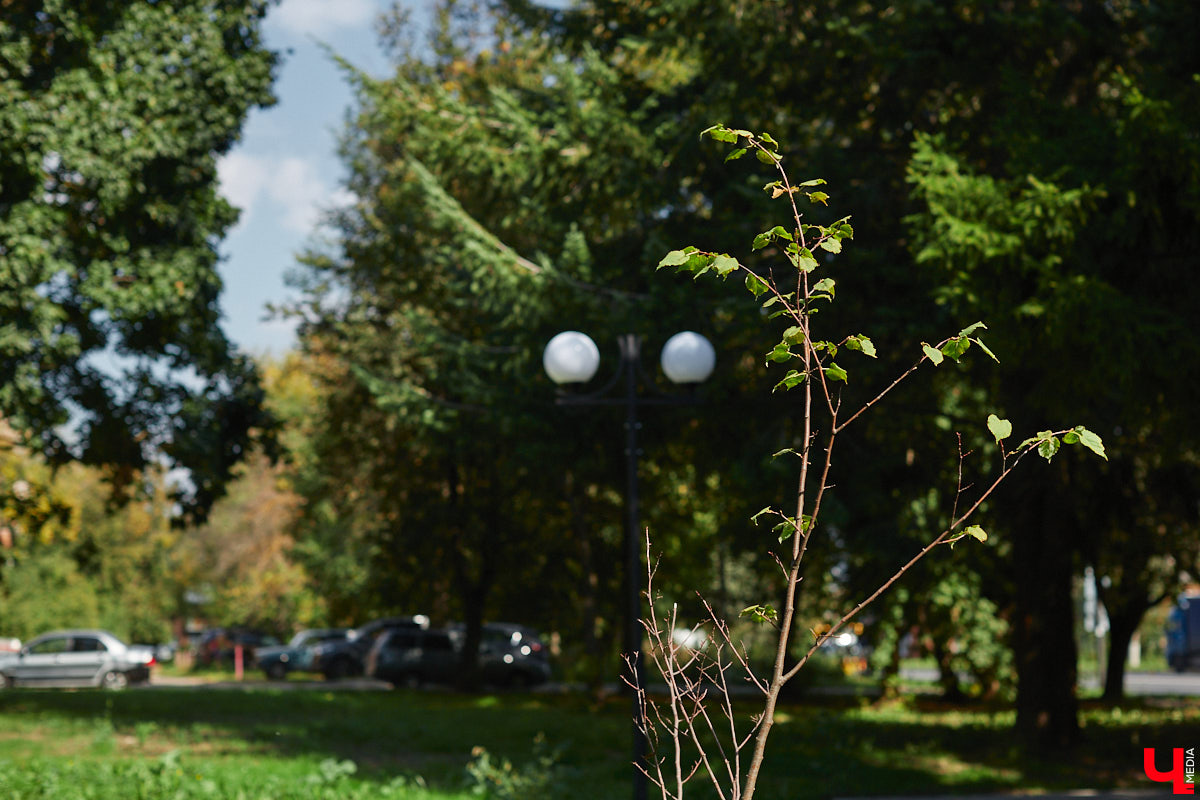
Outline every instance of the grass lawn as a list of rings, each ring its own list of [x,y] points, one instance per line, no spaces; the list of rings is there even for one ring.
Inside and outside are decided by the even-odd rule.
[[[479,797],[472,788],[489,787],[492,798],[628,798],[630,729],[628,702],[620,698],[598,704],[584,697],[512,694],[472,696],[438,692],[360,692],[256,687],[248,690],[156,689],[119,692],[10,690],[0,693],[0,798],[182,799],[403,798],[426,800]],[[762,800],[798,800],[833,796],[973,793],[1005,789],[1151,787],[1141,773],[1142,748],[1195,746],[1200,724],[1200,701],[1138,702],[1116,709],[1089,707],[1084,711],[1085,741],[1075,753],[1033,760],[1010,745],[1011,712],[1001,709],[949,707],[917,699],[878,708],[849,698],[786,706],[772,738]],[[537,761],[539,748],[559,751],[556,765],[548,768]],[[696,782],[695,798],[709,796]]]

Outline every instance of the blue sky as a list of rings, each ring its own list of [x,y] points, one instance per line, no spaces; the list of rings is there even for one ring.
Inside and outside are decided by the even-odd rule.
[[[279,101],[273,108],[251,112],[240,143],[218,163],[222,194],[242,211],[239,222],[222,243],[220,270],[225,286],[221,301],[225,333],[242,349],[256,355],[283,355],[294,343],[294,326],[284,321],[267,319],[266,304],[283,302],[295,293],[285,285],[285,275],[295,266],[295,257],[315,230],[321,209],[348,199],[340,184],[344,172],[336,156],[336,139],[352,97],[345,78],[319,43],[324,43],[370,74],[382,74],[388,65],[374,34],[374,18],[391,4],[389,0],[285,0],[269,12],[264,27],[267,43],[272,49],[287,51],[274,88]]]

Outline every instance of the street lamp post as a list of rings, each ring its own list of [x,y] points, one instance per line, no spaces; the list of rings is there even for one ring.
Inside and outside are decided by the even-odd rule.
[[[645,688],[641,626],[639,533],[638,454],[638,406],[691,403],[692,394],[638,393],[639,385],[651,386],[641,367],[641,339],[635,334],[623,334],[618,337],[620,360],[612,379],[597,391],[585,394],[560,394],[556,402],[561,405],[623,405],[625,409],[626,488],[625,493],[625,573],[626,609],[624,644],[636,685]],[[549,377],[560,386],[585,383],[593,378],[599,366],[599,350],[590,338],[578,331],[567,331],[554,336],[546,346],[543,356],[543,365]],[[715,352],[706,338],[694,332],[681,332],[670,338],[662,349],[661,365],[669,381],[692,387],[708,378],[715,363]],[[633,703],[634,724],[633,729],[634,800],[646,800],[646,737],[638,721],[643,718],[639,695],[635,692]]]

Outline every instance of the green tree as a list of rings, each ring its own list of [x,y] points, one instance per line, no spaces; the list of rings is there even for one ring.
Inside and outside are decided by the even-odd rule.
[[[1011,416],[1050,417],[1050,402],[1070,402],[1092,425],[1154,431],[1145,408],[1167,408],[1177,424],[1195,338],[1178,326],[1196,291],[1179,273],[1194,245],[1193,137],[1196,11],[1190,3],[934,3],[913,0],[881,6],[837,0],[808,3],[590,2],[562,11],[510,0],[493,20],[463,4],[446,4],[430,58],[402,52],[395,80],[365,84],[368,99],[347,150],[361,206],[344,219],[340,253],[315,264],[314,286],[329,281],[310,340],[341,365],[330,373],[344,403],[330,420],[327,457],[357,462],[326,484],[326,532],[349,524],[350,512],[363,508],[361,535],[326,538],[372,554],[404,515],[400,483],[376,482],[371,494],[395,506],[361,506],[363,488],[414,453],[428,474],[450,475],[445,458],[508,430],[499,424],[456,427],[458,439],[434,438],[438,425],[502,398],[508,409],[527,401],[538,346],[562,325],[617,332],[699,327],[721,346],[721,369],[701,435],[686,440],[703,492],[719,470],[722,496],[757,499],[753,487],[778,476],[756,454],[795,445],[797,429],[788,422],[745,431],[744,419],[775,419],[778,400],[754,401],[759,344],[717,296],[653,287],[642,267],[702,226],[714,251],[734,251],[770,211],[753,177],[735,178],[698,152],[695,131],[719,119],[773,132],[791,147],[785,155],[845,188],[836,199],[865,223],[832,325],[877,310],[880,363],[862,368],[864,379],[896,373],[894,342],[928,339],[953,324],[984,318],[1002,331],[1006,359],[996,379],[1017,389],[1002,398]],[[1055,501],[1066,481],[1098,472],[1062,458],[1055,479],[1015,489],[1006,548],[997,551],[1010,577],[1003,592],[990,574],[981,584],[1015,621],[1021,728],[1030,739],[1071,740],[1076,732],[1069,581],[1082,545],[1098,529]],[[946,424],[971,411],[986,383],[968,370],[945,369],[935,382],[901,397],[895,429],[928,431],[932,450],[914,452],[879,427],[848,435],[843,452],[863,455],[852,468],[871,471],[880,496],[955,474]],[[578,502],[540,507],[546,525],[571,530],[571,514],[608,505],[604,453],[577,445],[570,482]],[[841,510],[837,528],[848,549],[903,548],[873,501]],[[1110,305],[1111,289],[1087,279],[1091,257],[1100,265],[1145,265],[1125,304]],[[1151,321],[1121,329],[1172,343],[1145,360],[1137,348],[1097,355],[1116,318]],[[539,410],[540,430],[559,441],[602,442],[605,432],[596,418],[553,429]],[[975,225],[955,226],[955,180],[964,193],[991,195]],[[933,207],[923,177],[944,155],[959,163],[958,176],[941,175],[945,203]],[[743,550],[737,502],[725,502],[710,523]],[[924,161],[912,157],[915,133],[940,134]],[[906,413],[931,397],[942,407],[934,418]],[[670,496],[666,483],[649,489],[646,508]],[[1026,317],[1031,296],[1046,305],[1042,317]],[[538,453],[543,464],[566,464],[552,448]],[[994,455],[985,441],[965,443],[982,458]],[[394,540],[428,545],[419,529]]]
[[[1080,98],[1061,112],[1072,120],[1070,131],[998,129],[979,169],[966,166],[978,156],[972,144],[917,138],[909,175],[922,210],[910,219],[917,262],[937,266],[951,283],[938,300],[951,308],[976,310],[1004,323],[996,345],[1017,356],[1003,375],[1010,389],[985,381],[1002,393],[1004,413],[1050,418],[1066,407],[1076,407],[1092,425],[1106,429],[1112,461],[1103,468],[1064,460],[1053,481],[1029,483],[1013,490],[1009,500],[1019,504],[1010,529],[1014,545],[1011,569],[1019,673],[1018,724],[1031,737],[1063,744],[1077,737],[1073,698],[1075,671],[1071,577],[1081,557],[1111,573],[1114,632],[1106,697],[1120,697],[1126,646],[1144,614],[1196,560],[1191,537],[1197,515],[1186,498],[1195,494],[1198,429],[1177,400],[1197,389],[1195,372],[1180,366],[1196,358],[1200,343],[1186,320],[1200,287],[1181,267],[1180,254],[1196,250],[1200,225],[1200,145],[1184,132],[1196,124],[1197,87],[1170,78],[1181,65],[1146,51],[1133,60],[1090,69],[1071,85]],[[1152,41],[1171,40],[1160,20],[1143,20],[1142,34]],[[1092,147],[1116,155],[1112,163],[1087,158]],[[1077,140],[1083,152],[1072,160],[1061,157]]]
[[[249,109],[270,104],[275,55],[263,47],[258,30],[269,3],[225,0],[161,3],[100,0],[10,0],[0,16],[0,328],[0,415],[29,442],[56,460],[109,466],[118,493],[160,452],[191,473],[192,487],[182,499],[187,510],[201,512],[218,496],[253,435],[266,421],[260,410],[261,395],[253,365],[235,352],[219,327],[217,244],[238,213],[216,193],[216,159],[234,144]]]
[[[619,420],[604,413],[557,411],[538,359],[545,342],[562,328],[586,329],[604,347],[627,330],[644,334],[652,347],[680,329],[732,327],[701,303],[677,302],[682,290],[649,281],[645,267],[662,251],[661,216],[678,202],[676,187],[658,183],[663,164],[672,157],[643,133],[654,108],[628,96],[623,75],[592,53],[570,60],[503,18],[465,31],[457,26],[466,5],[445,4],[431,53],[400,52],[395,76],[376,82],[357,75],[362,108],[345,148],[357,206],[339,217],[341,239],[336,252],[311,254],[305,347],[326,365],[327,407],[319,445],[320,474],[305,492],[315,553],[348,553],[324,563],[345,577],[359,557],[375,564],[372,595],[389,605],[408,605],[449,594],[448,613],[465,615],[469,633],[484,613],[520,612],[542,625],[564,628],[593,652],[610,648],[618,626],[621,538]],[[642,486],[647,510],[672,505],[652,501],[658,493],[677,495],[685,461],[700,449],[709,452],[694,476],[698,492],[722,494],[706,477],[736,436],[731,415],[716,437],[688,420],[689,412],[664,411],[648,424]],[[695,518],[663,511],[669,530],[682,531]],[[739,391],[733,368],[722,386],[731,408]],[[471,29],[493,38],[486,52],[471,44]],[[670,456],[661,429],[683,438]]]
[[[0,610],[7,629],[26,639],[52,628],[103,627],[130,641],[157,642],[168,639],[176,592],[168,558],[180,535],[171,526],[171,503],[161,471],[134,476],[131,501],[118,507],[113,506],[103,471],[73,463],[51,474],[42,457],[27,454],[20,472],[32,483],[41,475],[47,476],[38,498],[58,498],[67,524],[38,526],[35,536],[19,535],[11,547],[0,547]]]
[[[1185,325],[1198,293],[1186,265],[1196,250],[1196,54],[1189,45],[1200,28],[1196,7],[1189,2],[1081,4],[1026,2],[1008,4],[903,2],[877,5],[835,0],[813,3],[605,2],[556,13],[516,0],[507,5],[569,53],[597,51],[662,111],[647,128],[656,134],[690,118],[693,131],[721,118],[751,129],[768,129],[792,146],[787,154],[845,189],[836,199],[864,224],[846,294],[880,309],[889,331],[879,333],[886,355],[888,338],[921,338],[947,318],[987,319],[1001,334],[996,350],[1011,354],[994,377],[1007,414],[1054,419],[1053,410],[1069,406],[1113,441],[1113,469],[1148,435],[1155,440],[1145,450],[1194,459],[1195,432],[1181,399],[1195,395],[1195,336]],[[1029,741],[1071,742],[1077,734],[1070,583],[1081,549],[1099,530],[1085,501],[1063,505],[1058,497],[1084,498],[1093,492],[1065,490],[1067,485],[1102,474],[1097,468],[1063,460],[1053,480],[1010,486],[1011,551],[1004,556],[1008,588],[996,599],[1011,612],[1017,649],[1019,727]],[[747,187],[700,169],[692,176],[669,170],[659,179],[694,192],[695,202],[677,208],[720,238],[747,219],[763,219]],[[984,382],[968,371],[957,371],[936,387],[947,419],[967,410]],[[904,457],[892,438],[865,434],[888,448],[869,461],[878,476],[895,474],[886,461]],[[881,539],[859,536],[872,520],[849,508],[846,539],[880,547]],[[955,469],[918,451],[913,472]],[[916,153],[910,147],[917,132],[943,136]],[[1190,489],[1177,482],[1156,484],[1183,498]],[[946,172],[940,155],[954,158],[958,172]],[[900,312],[917,309],[910,331]],[[920,211],[916,224],[900,224],[910,211]],[[654,57],[671,67],[647,68]],[[934,291],[949,276],[950,291]]]

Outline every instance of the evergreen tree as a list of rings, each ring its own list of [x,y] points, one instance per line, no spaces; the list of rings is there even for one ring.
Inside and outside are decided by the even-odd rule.
[[[310,254],[303,342],[327,367],[327,417],[317,438],[321,475],[308,485],[312,554],[342,550],[347,559],[326,562],[326,573],[367,557],[375,566],[367,594],[382,609],[449,596],[443,608],[417,609],[465,616],[469,645],[484,615],[511,612],[538,624],[564,628],[594,654],[612,646],[621,616],[621,543],[619,418],[600,412],[570,413],[553,408],[554,389],[540,368],[541,348],[560,329],[589,331],[615,366],[610,343],[622,332],[644,334],[649,352],[678,330],[699,328],[721,345],[720,318],[667,282],[654,281],[651,267],[668,242],[661,220],[688,198],[658,180],[671,157],[645,130],[656,101],[630,99],[623,74],[592,53],[570,59],[502,18],[486,22],[490,49],[482,50],[457,26],[468,8],[446,4],[431,55],[399,54],[396,75],[378,82],[356,75],[362,106],[345,152],[357,205],[338,217],[340,239],[336,251]],[[691,459],[698,445],[718,452],[732,425],[706,443],[683,412],[663,412],[646,439],[642,493],[679,492],[679,469],[654,466],[657,458]],[[683,531],[695,518],[662,512],[665,527]],[[719,494],[720,486],[704,481],[712,458],[692,478],[703,492]],[[679,435],[688,451],[668,458],[663,441]],[[744,521],[752,498],[732,511]],[[648,515],[671,504],[646,501]],[[737,394],[733,370],[724,391]]]

